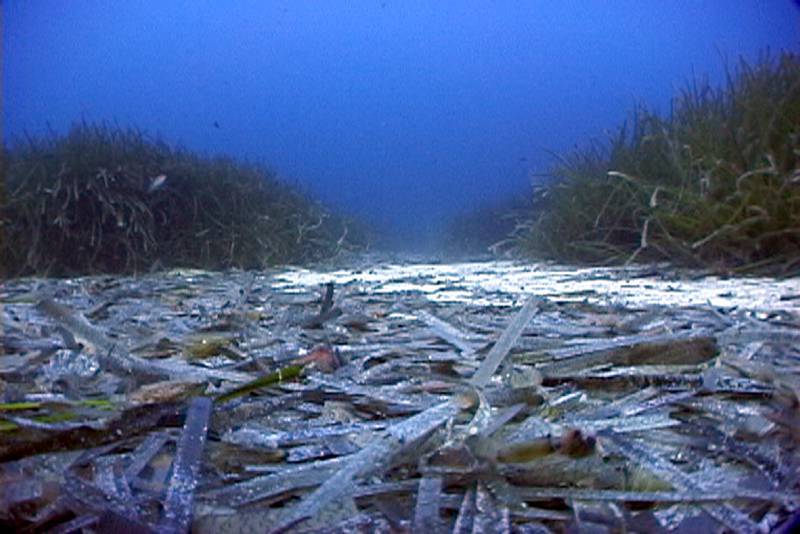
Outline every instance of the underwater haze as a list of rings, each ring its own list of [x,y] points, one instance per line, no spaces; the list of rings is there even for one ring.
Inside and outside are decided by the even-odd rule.
[[[791,0],[441,1],[385,0],[370,1],[146,0],[5,0],[3,7],[3,133],[8,144],[28,133],[64,132],[76,121],[106,122],[139,128],[170,143],[206,153],[221,153],[265,163],[284,179],[300,185],[333,207],[358,216],[395,236],[396,243],[425,248],[451,216],[478,205],[527,192],[531,182],[547,171],[555,155],[600,138],[620,125],[638,103],[668,113],[671,96],[695,76],[722,83],[726,67],[742,56],[754,62],[763,51],[798,50],[798,8]]]

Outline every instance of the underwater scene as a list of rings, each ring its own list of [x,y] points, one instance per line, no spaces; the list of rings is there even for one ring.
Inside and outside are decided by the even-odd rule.
[[[586,0],[578,3],[543,0],[227,0],[3,0],[0,179],[0,532],[267,533],[788,533],[800,531],[800,1]]]

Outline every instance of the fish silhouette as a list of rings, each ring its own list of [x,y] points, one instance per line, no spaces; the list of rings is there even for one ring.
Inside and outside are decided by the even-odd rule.
[[[161,174],[151,179],[151,182],[147,190],[148,193],[151,193],[160,188],[166,181],[167,177],[165,174]]]

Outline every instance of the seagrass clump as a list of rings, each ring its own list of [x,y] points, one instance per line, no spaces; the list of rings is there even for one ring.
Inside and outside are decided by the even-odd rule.
[[[362,244],[349,221],[330,213],[310,197],[280,181],[263,166],[221,157],[202,156],[150,138],[137,129],[82,123],[74,125],[65,136],[30,137],[4,152],[5,194],[0,204],[2,268],[5,276],[33,275],[68,276],[87,274],[140,272],[162,267],[189,267],[209,269],[256,268],[279,263],[300,263],[329,257],[344,249]]]
[[[642,108],[605,144],[596,143],[561,158],[552,171],[554,182],[534,190],[531,216],[516,228],[513,243],[521,254],[565,261],[606,264],[645,260],[668,260],[676,264],[727,272],[790,275],[800,273],[800,56],[785,53],[776,58],[766,55],[754,65],[741,60],[720,89],[696,80],[674,99],[671,113],[667,118]]]
[[[451,217],[444,227],[440,239],[442,252],[453,258],[461,258],[485,255],[495,251],[495,245],[504,241],[515,228],[517,222],[529,213],[529,200],[525,194],[513,196],[510,195],[495,202],[485,202],[471,209],[462,211]]]

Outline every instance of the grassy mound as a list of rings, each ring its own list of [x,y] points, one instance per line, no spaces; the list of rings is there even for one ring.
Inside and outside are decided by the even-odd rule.
[[[67,135],[33,138],[3,153],[5,193],[0,204],[0,254],[4,276],[35,275],[66,276],[100,273],[127,273],[148,270],[156,266],[219,269],[232,267],[257,268],[280,263],[301,263],[330,257],[345,249],[363,245],[364,237],[352,222],[331,214],[307,196],[282,183],[263,167],[222,157],[203,157],[149,138],[137,130],[82,123],[73,126]]]
[[[477,257],[488,254],[495,250],[494,246],[502,244],[514,230],[518,221],[529,211],[529,200],[523,195],[511,196],[492,202],[485,202],[473,209],[464,211],[451,218],[447,223],[440,239],[442,251],[451,257],[459,259]]]
[[[786,275],[800,274],[800,56],[786,53],[777,58],[765,57],[754,66],[742,61],[719,90],[697,81],[675,98],[670,116],[665,118],[641,108],[627,126],[620,129],[607,145],[594,145],[566,156],[554,169],[552,185],[535,189],[530,218],[515,229],[514,248],[525,256],[595,264],[608,264],[644,260],[669,260],[673,263],[728,272]]]

